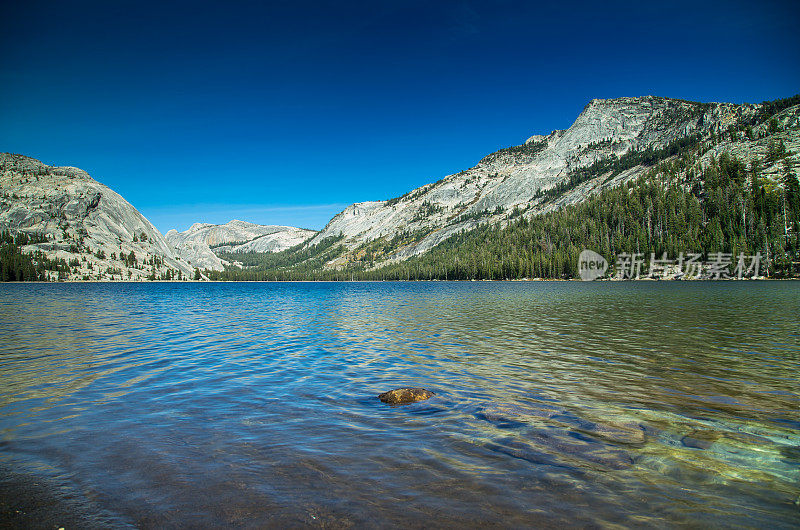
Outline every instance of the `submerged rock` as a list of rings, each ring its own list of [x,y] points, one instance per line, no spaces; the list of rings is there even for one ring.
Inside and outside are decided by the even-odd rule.
[[[636,444],[643,443],[646,439],[645,433],[641,425],[635,422],[630,421],[626,422],[616,422],[594,423],[589,432],[609,441],[630,444]]]
[[[628,452],[620,449],[604,447],[597,443],[589,443],[571,438],[567,430],[553,431],[542,429],[528,433],[524,439],[509,437],[497,439],[484,445],[487,449],[536,464],[561,467],[568,466],[573,467],[577,466],[581,467],[590,464],[604,467],[610,469],[624,469],[633,466],[633,458]]]
[[[489,404],[482,407],[476,415],[476,417],[488,421],[496,426],[505,427],[535,423],[550,419],[564,413],[565,411],[556,407],[528,405],[523,406],[504,404],[501,403],[497,404]]]
[[[382,402],[392,404],[401,404],[412,403],[428,399],[434,395],[434,392],[421,388],[400,388],[383,393],[378,396]]]
[[[698,449],[708,449],[722,437],[722,433],[714,430],[693,430],[690,434],[686,435],[681,438],[681,443],[686,447]]]

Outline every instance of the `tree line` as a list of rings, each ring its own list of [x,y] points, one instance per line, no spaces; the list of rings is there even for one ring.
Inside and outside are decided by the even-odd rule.
[[[8,231],[2,231],[0,235],[0,281],[6,282],[13,281],[48,281],[48,271],[53,271],[57,277],[64,277],[70,270],[69,264],[63,259],[49,259],[43,252],[39,251],[29,254],[21,252],[21,247],[31,244],[41,243],[48,240],[42,234],[30,234],[24,233],[12,234]]]
[[[609,259],[621,253],[639,253],[676,256],[681,252],[747,254],[761,253],[765,265],[761,270],[774,277],[797,276],[800,257],[800,186],[789,156],[784,157],[781,167],[781,187],[763,176],[761,165],[757,160],[748,165],[730,154],[724,154],[701,166],[698,152],[694,150],[653,166],[644,176],[618,187],[605,190],[583,202],[534,217],[518,216],[502,227],[499,223],[485,223],[470,231],[462,231],[421,255],[376,269],[368,262],[355,262],[340,270],[321,270],[326,255],[305,248],[305,262],[295,266],[298,251],[245,261],[246,268],[207,273],[214,280],[448,280],[546,278],[577,278],[578,255],[585,248],[597,251]],[[635,158],[653,164],[648,153]],[[683,147],[693,148],[697,142],[690,140]]]

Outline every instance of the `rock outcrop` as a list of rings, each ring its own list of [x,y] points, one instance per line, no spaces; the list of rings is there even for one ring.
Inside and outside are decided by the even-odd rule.
[[[140,280],[150,278],[193,278],[194,269],[177,255],[156,228],[125,199],[78,168],[48,166],[35,159],[16,154],[0,153],[0,231],[8,231],[13,235],[22,233],[44,237],[45,241],[28,245],[21,250],[28,255],[41,250],[49,259],[62,259],[70,264],[68,273],[61,272],[61,280]],[[50,279],[58,279],[55,273]]]

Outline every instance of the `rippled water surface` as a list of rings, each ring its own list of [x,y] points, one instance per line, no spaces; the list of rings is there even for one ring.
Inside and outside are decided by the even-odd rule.
[[[154,527],[243,526],[583,526],[730,526],[791,528],[800,524],[800,324],[800,284],[791,282],[623,283],[351,283],[0,285],[0,470],[38,482],[90,513],[94,525]],[[376,394],[401,386],[421,386],[437,392],[429,401],[403,406],[383,405]]]

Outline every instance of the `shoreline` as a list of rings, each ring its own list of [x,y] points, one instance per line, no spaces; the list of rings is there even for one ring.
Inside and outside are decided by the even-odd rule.
[[[15,470],[5,465],[0,468],[0,527],[23,530],[32,528],[63,529],[72,528],[95,529],[127,527],[131,525],[107,513],[84,495],[73,484],[60,484],[53,478]]]
[[[617,280],[619,279],[602,278],[586,281],[578,278],[560,279],[532,278],[492,280],[488,279],[458,280],[423,279],[417,280],[267,280],[145,280],[141,281],[107,280],[47,281],[0,281],[0,284],[196,284],[275,283],[440,283],[466,283],[489,282],[499,283],[518,282],[522,283],[533,282],[572,282],[589,284],[594,283],[625,283],[658,282],[690,283],[705,282],[725,283],[734,282],[761,282],[800,281],[800,278],[779,278],[762,277],[758,278],[736,278],[718,279],[702,278],[687,280],[672,278],[648,278]]]

